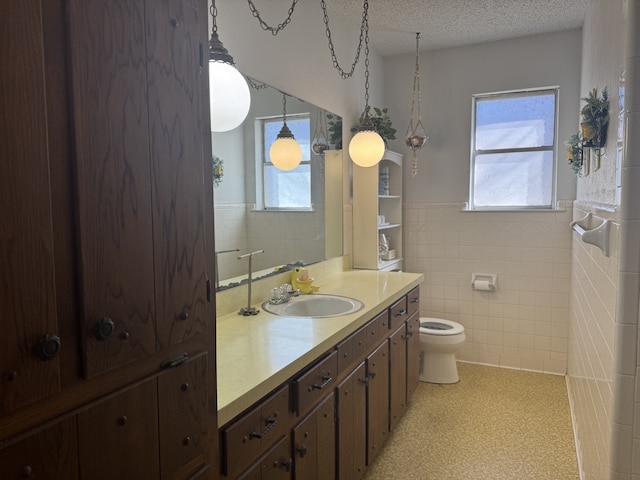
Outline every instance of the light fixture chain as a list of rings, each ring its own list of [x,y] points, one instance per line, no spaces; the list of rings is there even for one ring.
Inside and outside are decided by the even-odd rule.
[[[350,78],[353,74],[360,57],[363,42],[365,26],[367,21],[366,16],[366,12],[363,11],[359,40],[355,57],[349,72],[345,71],[339,64],[335,51],[332,39],[332,36],[329,25],[329,19],[325,0],[321,0],[321,5],[323,12],[323,18],[325,25],[326,34],[334,68],[339,72],[341,78],[346,79]],[[367,0],[365,0],[366,9],[368,6]]]
[[[368,116],[369,110],[369,47],[368,43],[369,39],[368,32],[368,0],[364,0],[363,12],[364,26],[365,48],[365,115]]]
[[[283,106],[283,123],[286,127],[286,94],[283,93],[283,102],[282,100]]]
[[[212,17],[213,21],[212,32],[217,32],[217,20],[216,22],[217,14],[217,9],[215,5],[215,0],[212,0],[212,2],[210,8],[210,13]]]
[[[260,25],[263,30],[271,32],[275,36],[281,31],[288,26],[291,21],[291,18],[294,12],[295,7],[299,0],[293,0],[292,4],[288,11],[288,15],[286,19],[276,27],[272,27],[267,24],[261,17],[259,12],[255,6],[252,0],[248,0],[249,7],[253,16],[258,19]]]

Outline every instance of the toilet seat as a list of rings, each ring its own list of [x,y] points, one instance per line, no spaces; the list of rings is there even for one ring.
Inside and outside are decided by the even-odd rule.
[[[459,323],[439,318],[421,317],[420,320],[420,326],[419,333],[424,334],[442,336],[458,335],[464,332],[464,327]]]

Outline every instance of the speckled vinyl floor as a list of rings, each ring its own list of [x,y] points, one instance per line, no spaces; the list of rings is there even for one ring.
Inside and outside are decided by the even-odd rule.
[[[407,412],[390,437],[380,456],[369,470],[366,480],[521,480],[571,480],[579,478],[566,386],[564,377],[464,363],[458,363],[460,383],[449,385],[420,383]]]

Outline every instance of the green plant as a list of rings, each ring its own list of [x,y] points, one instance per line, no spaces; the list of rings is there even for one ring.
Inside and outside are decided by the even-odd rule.
[[[584,146],[598,148],[605,146],[609,119],[609,96],[608,87],[602,88],[602,96],[599,97],[597,88],[592,89],[589,93],[587,97],[581,98],[585,103],[581,110],[581,117],[582,137],[584,141]]]
[[[327,113],[326,115],[328,128],[329,142],[337,150],[342,149],[342,118],[339,116]]]
[[[214,155],[212,159],[213,177],[213,182],[216,187],[222,182],[222,178],[224,174],[223,160],[218,157]]]
[[[388,113],[388,108],[381,108],[373,107],[373,112],[375,115],[371,114],[372,107],[367,106],[360,116],[359,121],[361,123],[367,113],[373,124],[376,131],[383,139],[386,145],[388,144],[388,140],[396,139],[395,134],[397,130],[392,127],[392,121]],[[351,128],[351,132],[355,134],[358,130],[358,126]]]
[[[571,167],[576,175],[581,176],[581,171],[583,163],[583,140],[580,132],[572,135],[569,140],[566,141],[565,144],[568,148],[567,153],[568,157],[568,161]]]

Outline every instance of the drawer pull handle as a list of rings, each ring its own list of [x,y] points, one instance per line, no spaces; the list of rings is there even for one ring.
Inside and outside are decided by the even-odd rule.
[[[418,303],[419,301],[419,297],[415,297],[411,299],[410,302],[411,303]]]
[[[402,309],[395,313],[395,316],[398,317],[403,316],[407,313],[406,309]]]
[[[306,456],[307,452],[307,447],[304,445],[302,445],[298,450],[299,455],[301,458],[305,456]]]
[[[407,340],[413,336],[413,332],[409,332],[401,338],[403,338],[403,339]]]
[[[292,469],[293,464],[293,460],[294,459],[290,458],[283,462],[283,466],[286,472],[290,472]]]
[[[256,438],[260,439],[264,437],[277,423],[277,422],[274,418],[268,417],[265,421],[266,426],[264,430],[260,433],[253,431],[250,434],[250,439]]]
[[[325,388],[329,383],[333,381],[333,378],[329,375],[323,375],[322,378],[322,383],[320,384],[313,384],[311,388],[312,389],[316,389],[321,390]]]
[[[365,378],[364,379],[358,378],[358,381],[366,385],[368,385],[369,381],[369,378],[365,376]]]
[[[377,372],[373,371],[369,373],[369,378],[374,379],[376,377],[376,373]]]

